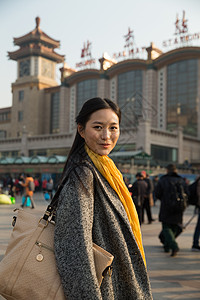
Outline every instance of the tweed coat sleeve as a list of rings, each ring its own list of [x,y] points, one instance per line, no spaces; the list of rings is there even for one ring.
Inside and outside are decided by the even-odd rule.
[[[102,298],[96,275],[93,256],[92,241],[93,214],[94,206],[94,180],[92,171],[88,168],[80,165],[71,171],[69,178],[60,194],[56,217],[55,236],[55,255],[58,269],[64,290],[65,297],[70,300],[85,299],[102,299]]]

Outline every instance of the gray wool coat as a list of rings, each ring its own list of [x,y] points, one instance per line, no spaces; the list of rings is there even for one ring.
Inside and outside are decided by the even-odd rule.
[[[151,290],[146,268],[132,232],[125,210],[118,196],[105,179],[98,171],[93,164],[83,148],[82,148],[72,158],[69,164],[68,178],[60,194],[56,216],[55,237],[55,252],[56,262],[63,286],[66,299],[71,300],[87,299],[90,300],[129,300],[133,299],[142,300],[147,300],[152,299]],[[106,275],[100,287],[99,287],[95,271],[92,246],[93,242],[114,255],[112,276]]]

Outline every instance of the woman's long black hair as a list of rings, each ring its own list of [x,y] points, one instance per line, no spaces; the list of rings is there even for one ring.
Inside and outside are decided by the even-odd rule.
[[[97,97],[95,98],[90,99],[84,103],[79,113],[76,118],[76,122],[77,126],[79,124],[83,126],[84,129],[86,125],[86,124],[90,118],[91,114],[101,109],[112,109],[114,113],[115,112],[119,119],[119,124],[121,120],[121,112],[119,107],[117,104],[110,100],[105,98],[104,99]],[[81,148],[85,141],[80,135],[78,131],[79,130],[77,130],[75,138],[68,156],[66,163],[64,167],[63,174],[64,175],[66,171],[68,162],[72,155],[80,149]]]

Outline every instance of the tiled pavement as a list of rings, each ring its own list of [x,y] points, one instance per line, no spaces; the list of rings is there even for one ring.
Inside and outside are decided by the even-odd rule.
[[[165,253],[162,248],[162,246],[158,238],[159,233],[162,225],[157,220],[151,224],[143,224],[142,227],[143,240],[146,256],[149,276],[150,278],[154,300],[167,300],[171,299],[190,300],[200,300],[200,253],[191,251],[192,238],[197,217],[195,217],[187,228],[177,239],[180,249],[180,251],[176,257],[170,257],[170,253]],[[12,206],[6,205],[0,205],[0,260],[1,260],[6,249],[12,227],[11,222],[13,214],[13,207],[19,207],[20,203],[20,199],[18,199],[16,205]],[[44,211],[47,205],[41,193],[35,195],[36,209],[39,213]],[[184,215],[184,220],[185,224],[189,220],[193,213],[194,208],[189,206]],[[154,218],[158,219],[159,202],[157,206],[152,208]],[[0,300],[4,299],[0,295]]]

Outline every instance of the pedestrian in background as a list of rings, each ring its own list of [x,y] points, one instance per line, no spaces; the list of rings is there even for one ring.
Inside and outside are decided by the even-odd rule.
[[[137,211],[140,224],[141,226],[142,222],[142,211],[144,203],[144,196],[145,198],[146,191],[148,187],[147,183],[143,180],[144,178],[142,174],[141,173],[137,173],[136,176],[136,180],[133,184],[129,190],[130,192],[134,203]]]
[[[196,191],[198,199],[196,207],[196,209],[198,212],[198,217],[194,233],[193,238],[192,252],[193,251],[200,252],[200,178],[197,183],[197,188],[196,188],[197,190]]]
[[[174,202],[179,199],[175,199],[173,198],[179,196],[175,190],[175,186],[180,187],[184,194],[181,197],[188,194],[188,190],[185,182],[183,178],[177,174],[177,170],[175,164],[169,164],[166,169],[167,170],[167,174],[161,177],[156,187],[155,191],[155,195],[161,202],[159,216],[159,221],[162,222],[162,230],[159,237],[164,246],[164,251],[169,253],[172,249],[171,256],[175,256],[178,253],[179,249],[176,239],[182,231],[183,215],[183,211],[182,207],[174,208]]]
[[[157,199],[155,195],[155,189],[157,185],[159,178],[158,174],[157,176],[156,174],[153,179],[153,198],[154,206],[156,206],[156,203]]]
[[[35,188],[35,192],[38,192],[39,190],[40,185],[39,181],[37,177],[35,177],[34,180]]]
[[[127,178],[126,175],[123,179],[125,184],[127,187],[128,188],[130,183],[129,182],[128,176]]]
[[[53,179],[51,178],[50,177],[46,185],[46,190],[49,194],[51,200],[52,199],[53,185]]]
[[[42,181],[42,189],[44,193],[46,191],[47,179],[45,177]]]
[[[28,174],[26,174],[25,177],[25,183],[21,182],[19,182],[24,188],[25,186],[25,200],[23,204],[22,203],[21,207],[25,207],[27,202],[28,197],[30,198],[31,204],[31,208],[33,209],[35,208],[35,204],[33,198],[33,190],[30,189],[30,185],[29,182],[33,182],[34,185],[34,181],[33,177],[32,177]]]
[[[12,176],[9,174],[8,179],[7,177],[6,185],[8,189],[8,194],[13,197],[14,197],[14,191],[13,190],[14,184]]]
[[[152,217],[151,207],[152,203],[152,196],[153,186],[148,174],[147,175],[146,171],[142,171],[141,173],[143,176],[144,180],[147,184],[147,188],[146,191],[144,198],[144,202],[142,208],[142,223],[144,223],[144,212],[146,209],[146,212],[148,220],[148,224],[150,224],[154,221],[155,221]]]

